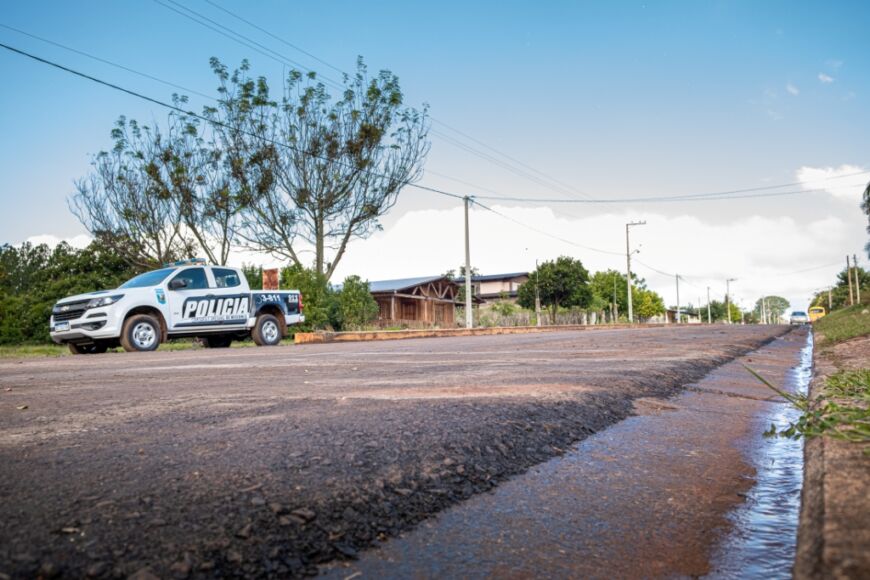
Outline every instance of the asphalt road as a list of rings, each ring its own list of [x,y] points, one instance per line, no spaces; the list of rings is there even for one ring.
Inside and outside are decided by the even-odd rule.
[[[317,572],[317,565],[337,558],[352,558],[365,547],[405,530],[435,513],[563,452],[568,446],[632,414],[634,398],[671,396],[721,363],[758,347],[786,328],[719,326],[575,332],[223,350],[116,354],[0,362],[0,576],[122,577],[151,572],[161,577],[277,577]]]

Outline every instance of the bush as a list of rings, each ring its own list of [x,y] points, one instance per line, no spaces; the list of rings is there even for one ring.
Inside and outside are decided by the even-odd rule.
[[[329,287],[325,277],[313,270],[297,265],[293,265],[282,269],[280,277],[280,288],[285,289],[293,289],[301,291],[306,322],[303,324],[292,328],[293,331],[307,331],[334,328],[338,326],[336,318],[335,296]]]
[[[379,310],[378,304],[371,294],[367,280],[363,282],[359,276],[354,275],[346,277],[340,290],[337,294],[335,320],[339,328],[346,330],[362,327],[377,318]]]
[[[0,246],[0,344],[45,343],[50,342],[48,326],[52,307],[59,299],[72,295],[116,287],[140,271],[129,266],[113,252],[107,249],[97,240],[84,249],[76,249],[62,242],[53,249],[43,244],[35,246],[26,243],[17,247],[8,245]]]

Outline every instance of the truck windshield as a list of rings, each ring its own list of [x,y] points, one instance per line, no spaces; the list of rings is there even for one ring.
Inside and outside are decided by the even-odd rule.
[[[120,286],[119,288],[137,288],[154,286],[159,284],[168,277],[169,274],[176,270],[174,268],[167,268],[148,272],[141,274],[129,280]]]

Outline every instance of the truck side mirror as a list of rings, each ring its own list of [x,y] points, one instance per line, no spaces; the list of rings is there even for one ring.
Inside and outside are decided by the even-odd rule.
[[[187,281],[184,279],[180,279],[176,278],[169,282],[168,287],[171,290],[176,290],[181,289],[187,287]]]

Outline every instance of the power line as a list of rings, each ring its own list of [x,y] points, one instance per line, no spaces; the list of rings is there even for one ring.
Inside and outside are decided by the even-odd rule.
[[[561,237],[537,228],[519,220],[513,218],[479,202],[476,199],[472,198],[473,203],[476,205],[526,229],[567,244],[587,250],[610,255],[623,256],[622,252],[616,252],[597,248],[580,244]]]
[[[278,62],[284,59],[284,64],[290,64],[311,72],[311,69],[269,48],[246,35],[219,23],[205,15],[174,0],[154,0],[154,2],[178,14]],[[557,192],[577,196],[576,190],[568,186],[556,187],[527,172],[514,167],[487,154],[436,131],[430,132],[452,145],[460,148],[524,178]],[[212,5],[231,16],[301,52],[346,75],[341,69],[284,40],[229,10],[207,0]],[[433,121],[497,153],[502,156],[528,168],[554,183],[562,183],[547,175],[463,133],[432,117]],[[339,90],[343,88],[335,81],[326,77],[322,77]],[[182,9],[180,10],[167,4],[166,1]],[[583,197],[586,193],[579,192]]]
[[[209,119],[192,111],[186,111],[180,107],[123,87],[16,48],[0,42],[0,47],[52,67],[154,104],[216,125],[225,128],[230,128],[221,122]],[[576,247],[587,250],[609,255],[622,256],[622,252],[616,252],[593,247],[580,244],[552,234],[506,215],[474,199],[474,204],[526,229]],[[457,199],[464,199],[468,196],[458,194],[431,187],[405,181],[401,184],[422,190]],[[324,160],[324,157],[305,152],[288,144],[264,138],[266,142]],[[838,263],[833,263],[787,273],[781,275],[791,275],[834,266]],[[639,260],[634,260],[639,264],[662,275],[670,277],[675,275],[658,269]],[[103,59],[82,53],[86,56],[103,61],[113,66],[120,66],[126,70],[139,74],[138,72]],[[381,174],[367,170],[361,170],[366,173],[379,177],[386,177]],[[256,136],[249,133],[244,133],[250,136]],[[692,287],[699,288],[688,282]]]
[[[234,18],[297,51],[344,75],[348,74],[338,67],[277,35],[249,20],[211,0],[204,0],[208,4]],[[519,160],[506,154],[491,146],[451,126],[444,122],[432,117],[432,121],[457,134],[545,178],[563,187],[569,192],[573,191],[585,197],[585,193],[577,191],[571,186],[554,178]],[[482,190],[485,188],[477,188]]]
[[[185,110],[180,107],[120,86],[32,54],[0,42],[0,47],[71,74],[163,107],[227,129],[235,129],[223,123],[205,117],[192,111]],[[262,137],[243,131],[243,134],[261,139],[276,146],[282,147],[305,154],[317,159],[328,161],[325,157],[307,152],[285,143]],[[409,181],[402,181],[401,185],[414,187],[423,190],[463,200],[465,196],[413,183]],[[369,170],[354,168],[370,175],[383,178],[387,176]]]
[[[572,204],[602,204],[625,203],[652,203],[673,202],[714,201],[772,197],[825,192],[824,188],[811,189],[780,192],[761,193],[729,196],[721,195],[713,197],[708,194],[684,194],[668,196],[637,197],[629,198],[568,199],[564,198],[522,198],[507,196],[478,196],[482,199],[497,201],[511,201],[523,203]]]
[[[160,78],[131,68],[86,52],[36,35],[5,24],[0,23],[0,27],[10,30],[23,35],[88,58],[119,69],[162,84],[177,89],[214,101],[218,101],[214,97],[206,94]]]
[[[347,74],[339,68],[294,44],[291,43],[250,21],[210,0],[204,1],[221,11],[257,30],[282,43],[293,49],[298,51],[343,75]]]
[[[231,29],[204,15],[173,0],[166,0],[179,8],[172,6],[161,0],[153,0],[158,4],[221,35],[283,65],[289,64],[309,72],[314,72],[309,68],[270,48],[250,38]],[[322,75],[317,75],[322,79],[335,88],[341,90],[342,86],[334,80]]]

